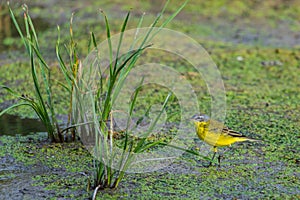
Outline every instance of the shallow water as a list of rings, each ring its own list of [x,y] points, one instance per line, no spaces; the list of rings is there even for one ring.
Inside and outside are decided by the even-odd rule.
[[[10,135],[12,136],[18,134],[23,135],[27,135],[31,133],[41,132],[45,132],[46,130],[44,126],[40,120],[36,119],[24,118],[20,118],[22,117],[6,114],[0,117],[0,136],[3,135]]]

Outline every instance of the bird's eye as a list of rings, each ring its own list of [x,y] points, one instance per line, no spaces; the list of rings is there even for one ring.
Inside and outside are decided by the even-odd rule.
[[[204,116],[200,115],[198,116],[197,116],[196,120],[199,121],[203,121],[204,120]]]
[[[195,115],[191,118],[197,121],[201,122],[205,121],[205,117],[206,116],[197,114]]]

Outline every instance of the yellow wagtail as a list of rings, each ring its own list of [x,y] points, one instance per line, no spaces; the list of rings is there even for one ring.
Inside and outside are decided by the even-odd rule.
[[[237,132],[226,127],[220,122],[210,120],[209,116],[201,114],[197,114],[192,117],[192,119],[194,122],[196,130],[196,132],[199,138],[208,144],[212,146],[213,146],[214,153],[212,158],[208,166],[211,166],[213,160],[217,152],[217,147],[228,146],[236,142],[249,141],[261,141],[259,140],[252,139],[242,135],[241,133]],[[214,127],[221,127],[222,129],[221,133],[218,133],[218,131],[214,131]],[[218,158],[219,166],[220,164],[220,155]],[[213,127],[208,127],[211,125]]]

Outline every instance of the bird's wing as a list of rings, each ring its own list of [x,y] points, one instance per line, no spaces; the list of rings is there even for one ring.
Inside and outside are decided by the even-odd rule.
[[[227,127],[224,127],[222,131],[223,134],[229,135],[233,137],[246,137],[244,136],[240,133],[231,129]]]
[[[222,133],[220,134],[222,134],[234,137],[246,137],[239,132],[233,130],[225,126],[221,123],[217,121],[210,120],[210,126],[211,124],[210,129],[211,131],[217,133],[222,129]]]

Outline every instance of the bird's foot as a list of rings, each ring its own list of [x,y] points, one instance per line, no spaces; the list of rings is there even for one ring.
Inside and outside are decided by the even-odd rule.
[[[205,166],[207,168],[212,166],[212,162],[210,162],[206,165],[207,164],[202,164],[204,168]]]
[[[218,165],[220,168],[220,165],[221,167],[220,162],[223,157],[223,155],[219,155],[218,158]]]

